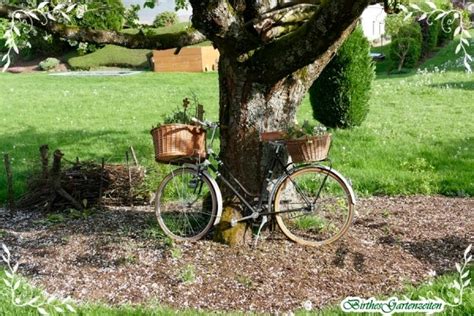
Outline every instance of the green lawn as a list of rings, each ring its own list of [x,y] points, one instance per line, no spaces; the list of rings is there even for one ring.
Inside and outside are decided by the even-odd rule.
[[[207,118],[217,120],[218,96],[217,73],[183,74],[143,73],[138,75],[125,77],[63,77],[44,74],[28,74],[22,75],[0,74],[0,135],[0,151],[9,153],[13,158],[16,193],[22,192],[30,170],[38,164],[38,147],[42,144],[49,144],[51,149],[61,148],[70,161],[78,156],[82,159],[100,159],[104,157],[113,161],[123,161],[124,153],[129,146],[134,146],[142,163],[148,166],[154,166],[150,128],[161,120],[163,114],[180,105],[182,98],[195,93],[207,108]],[[472,109],[474,97],[474,81],[472,75],[457,71],[440,74],[435,73],[386,77],[375,81],[372,93],[370,114],[362,127],[334,132],[334,143],[331,153],[335,168],[352,179],[355,189],[360,195],[439,194],[454,196],[472,196],[474,192],[474,125],[472,121]],[[299,111],[299,120],[312,118],[309,101],[305,100]],[[5,199],[5,168],[0,168],[0,201]]]

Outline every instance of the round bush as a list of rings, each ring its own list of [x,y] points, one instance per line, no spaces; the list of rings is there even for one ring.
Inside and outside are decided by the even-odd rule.
[[[176,13],[171,11],[167,11],[161,13],[157,15],[153,23],[153,26],[159,28],[157,27],[162,27],[171,26],[177,23],[178,21],[178,17]]]
[[[54,69],[58,66],[60,62],[58,59],[54,58],[48,58],[43,61],[39,63],[39,68],[44,71],[48,71]]]
[[[87,5],[87,9],[82,18],[76,18],[75,22],[78,26],[87,27],[94,29],[109,30],[120,31],[123,27],[124,24],[125,8],[121,0],[83,0],[80,2]]]
[[[310,99],[313,110],[314,118],[326,126],[336,128],[349,128],[361,125],[368,113],[369,109],[369,102],[371,84],[375,75],[373,62],[369,55],[370,49],[370,45],[363,32],[360,27],[353,32],[342,46],[335,57],[328,65],[310,89]]]
[[[420,25],[414,21],[400,27],[398,33],[393,36],[392,39],[389,50],[390,50],[389,56],[392,62],[397,68],[399,72],[403,68],[412,68],[416,66],[421,57],[423,39]]]

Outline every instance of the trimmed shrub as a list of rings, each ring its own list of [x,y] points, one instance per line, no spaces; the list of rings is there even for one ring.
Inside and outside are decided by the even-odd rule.
[[[8,22],[8,20],[0,18],[0,53],[8,51],[7,50],[7,48],[5,46],[6,40],[4,37],[5,32],[7,28]]]
[[[39,63],[39,68],[44,71],[47,71],[55,69],[59,64],[60,62],[58,59],[54,58],[48,58]]]
[[[369,109],[369,101],[371,85],[375,75],[375,68],[369,54],[370,50],[370,46],[369,42],[364,35],[362,30],[359,26],[349,37],[340,49],[335,57],[328,65],[310,89],[310,99],[313,110],[314,118],[326,126],[336,128],[349,128],[361,125],[368,113]]]
[[[75,18],[74,21],[78,26],[87,27],[94,29],[109,30],[120,31],[123,27],[124,24],[125,8],[121,0],[81,0],[80,3],[88,6],[82,18]]]
[[[422,49],[422,36],[420,24],[414,21],[400,27],[397,34],[393,35],[389,50],[389,56],[392,62],[400,72],[403,68],[412,68],[416,66],[421,57]]]
[[[423,20],[419,22],[422,32],[422,55],[425,56],[429,54],[434,49],[438,46],[438,43],[441,25],[439,21],[435,20],[435,17],[431,17],[433,18]]]
[[[159,28],[157,27],[162,27],[171,26],[177,23],[178,21],[178,17],[176,13],[174,12],[169,11],[165,11],[157,15],[153,23],[153,26]]]

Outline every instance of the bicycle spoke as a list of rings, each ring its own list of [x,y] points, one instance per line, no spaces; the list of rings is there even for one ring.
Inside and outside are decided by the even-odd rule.
[[[353,215],[351,200],[348,191],[343,182],[329,170],[316,167],[303,167],[290,175],[279,186],[275,195],[274,208],[278,225],[289,238],[300,243],[314,246],[333,242],[342,236],[347,230]],[[314,204],[307,201],[315,201]]]
[[[210,183],[197,174],[196,170],[183,168],[172,172],[164,179],[157,193],[157,215],[160,226],[167,235],[175,239],[182,240],[196,240],[202,237],[212,226],[214,220],[217,207],[216,202],[216,196]]]

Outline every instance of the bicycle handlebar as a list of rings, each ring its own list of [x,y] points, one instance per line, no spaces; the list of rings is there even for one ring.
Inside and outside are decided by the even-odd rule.
[[[206,120],[202,121],[194,117],[193,117],[190,119],[194,122],[199,124],[204,127],[209,128],[213,128],[218,127],[218,123],[210,122]]]

